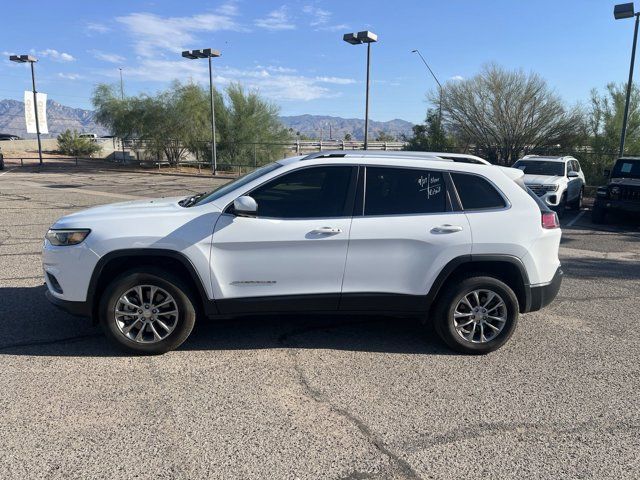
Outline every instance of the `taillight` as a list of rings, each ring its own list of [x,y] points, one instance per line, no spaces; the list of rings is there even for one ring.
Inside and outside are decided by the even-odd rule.
[[[548,229],[552,229],[559,228],[560,224],[556,212],[542,212],[541,222],[543,228]]]

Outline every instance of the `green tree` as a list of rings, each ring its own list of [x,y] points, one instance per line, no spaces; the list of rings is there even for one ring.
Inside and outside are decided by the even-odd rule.
[[[174,166],[190,151],[205,160],[211,161],[210,99],[209,90],[194,84],[182,84],[176,81],[166,90],[154,96],[142,95],[121,99],[112,85],[97,85],[92,100],[96,113],[96,120],[111,129],[112,133],[122,138],[135,140],[150,155],[163,156]],[[238,84],[232,84],[226,90],[227,102],[218,91],[214,91],[214,102],[219,163],[253,164],[256,144],[260,144],[260,164],[275,159],[283,153],[283,142],[289,139],[289,133],[279,122],[277,108],[264,100],[255,92],[245,92]]]
[[[452,140],[447,134],[442,125],[437,111],[429,108],[424,124],[413,125],[413,136],[409,138],[405,138],[407,144],[404,149],[412,151],[446,151],[452,148],[453,144]]]
[[[397,141],[397,138],[389,133],[385,131],[379,131],[375,138],[375,141],[384,142],[393,142]]]
[[[101,148],[93,139],[80,137],[77,131],[68,129],[57,136],[58,148],[61,153],[71,156],[91,156],[99,152]]]
[[[344,141],[351,141],[352,139],[352,135],[349,133],[345,133],[344,136]]]
[[[595,184],[605,181],[601,172],[613,163],[618,154],[626,96],[626,84],[609,83],[603,92],[593,89],[590,96],[590,101],[586,119],[586,134],[588,138],[588,144],[591,148],[591,153],[586,160],[581,162],[590,183]],[[625,154],[636,155],[640,154],[640,89],[633,84],[631,93],[625,144]]]

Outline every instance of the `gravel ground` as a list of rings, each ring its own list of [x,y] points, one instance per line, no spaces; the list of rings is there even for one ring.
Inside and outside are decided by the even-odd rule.
[[[566,274],[558,299],[546,310],[522,316],[516,333],[503,349],[483,357],[454,355],[410,320],[370,317],[288,317],[248,318],[198,324],[190,339],[177,351],[158,357],[129,357],[116,352],[90,322],[57,311],[45,301],[40,261],[43,234],[59,216],[94,205],[141,197],[172,196],[205,190],[223,180],[94,170],[57,168],[36,173],[17,169],[0,172],[0,452],[0,477],[8,479],[43,478],[267,478],[272,479],[365,478],[594,478],[640,478],[640,378],[638,333],[640,326],[640,228],[631,222],[594,229],[587,212],[566,214],[561,256]]]

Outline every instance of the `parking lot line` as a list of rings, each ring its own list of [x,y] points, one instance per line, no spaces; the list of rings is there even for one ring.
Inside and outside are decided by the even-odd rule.
[[[6,175],[8,173],[16,169],[14,168],[12,168],[2,173],[0,173],[0,176]]]
[[[574,225],[587,211],[588,210],[581,210],[567,225],[567,227],[570,227]]]

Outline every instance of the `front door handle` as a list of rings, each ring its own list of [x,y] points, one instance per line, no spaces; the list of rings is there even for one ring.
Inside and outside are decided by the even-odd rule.
[[[335,234],[342,233],[342,229],[335,227],[331,227],[325,226],[327,227],[320,227],[315,229],[311,231],[311,233],[316,234]]]
[[[445,234],[459,232],[463,230],[463,227],[461,226],[447,224],[443,224],[445,225],[438,226],[431,229],[431,233],[438,234]]]

